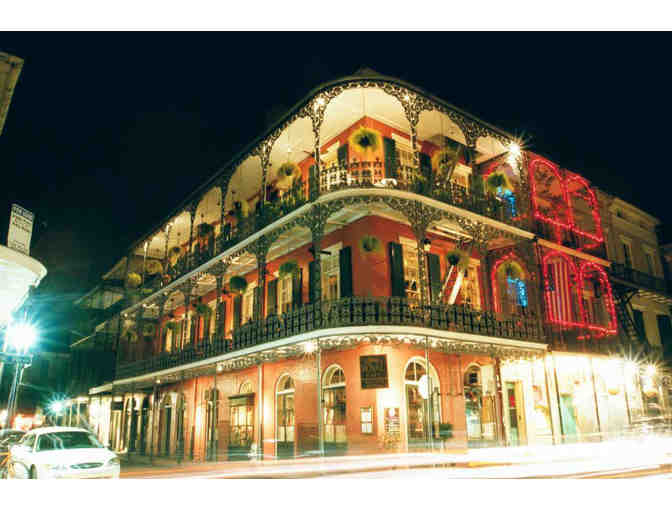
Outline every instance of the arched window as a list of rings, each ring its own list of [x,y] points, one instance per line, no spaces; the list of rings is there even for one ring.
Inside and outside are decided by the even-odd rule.
[[[582,320],[588,328],[604,335],[617,333],[617,322],[610,283],[604,270],[599,266],[591,262],[583,262],[580,267],[579,278],[579,284],[582,313]]]
[[[542,263],[545,300],[549,322],[566,326],[581,326],[580,306],[577,302],[576,286],[577,282],[577,270],[573,261],[566,254],[559,252],[550,252],[545,255]]]
[[[277,456],[281,458],[292,457],[294,453],[295,429],[295,388],[293,379],[288,375],[282,375],[278,382],[276,392],[276,426],[277,430],[276,434]]]
[[[568,197],[574,233],[579,236],[580,247],[589,247],[592,245],[600,244],[604,241],[599,208],[595,194],[590,188],[587,181],[579,175],[571,175],[567,180]]]
[[[521,264],[512,253],[501,258],[494,264],[492,272],[491,279],[495,312],[510,315],[516,315],[524,313],[527,309],[528,303],[527,275]]]
[[[427,429],[427,416],[431,416],[432,436],[438,437],[440,418],[439,380],[435,370],[430,364],[429,376],[427,373],[425,360],[421,358],[412,358],[407,365],[404,374],[407,411],[408,438],[409,444],[425,442],[428,438]]]
[[[323,412],[324,434],[325,449],[328,451],[335,450],[343,450],[347,442],[346,429],[346,398],[345,377],[342,368],[336,365],[332,365],[325,372],[323,379]]]
[[[561,241],[572,224],[571,212],[568,201],[567,188],[558,168],[543,159],[535,159],[530,163],[529,168],[532,202],[535,219],[542,221],[547,224],[556,241]]]

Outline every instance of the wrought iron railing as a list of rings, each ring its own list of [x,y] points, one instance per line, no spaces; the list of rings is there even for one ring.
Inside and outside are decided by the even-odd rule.
[[[250,322],[235,329],[231,339],[218,338],[202,340],[176,352],[162,354],[143,360],[119,364],[115,378],[120,379],[172,368],[196,361],[308,332],[323,329],[358,326],[388,325],[399,326],[416,326],[495,337],[538,342],[542,342],[541,325],[537,318],[532,316],[508,317],[499,317],[490,312],[485,312],[461,305],[432,305],[421,309],[402,298],[363,298],[358,297],[307,304],[280,315],[272,315],[260,321]]]
[[[668,284],[665,280],[637,270],[620,263],[612,263],[610,270],[612,277],[622,280],[653,291],[668,294],[670,294],[670,290]]]

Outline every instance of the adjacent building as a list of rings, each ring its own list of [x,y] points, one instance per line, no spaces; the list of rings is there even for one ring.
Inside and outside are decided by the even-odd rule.
[[[662,366],[650,364],[655,314],[666,315],[667,289],[638,288],[633,306],[648,306],[643,337],[635,337],[623,326],[621,295],[614,292],[617,275],[612,262],[622,263],[612,236],[624,229],[616,212],[627,208],[615,199],[607,204],[585,178],[546,157],[524,150],[511,135],[408,83],[367,70],[316,88],[133,246],[86,299],[102,310],[104,317],[76,347],[97,342],[117,358],[113,379],[91,388],[84,400],[90,422],[105,443],[122,452],[200,460],[266,458],[393,451],[459,446],[518,445],[597,440],[621,434],[633,421],[668,410]],[[646,226],[638,233],[658,257],[656,239],[648,234],[656,220],[642,213]],[[660,277],[660,259],[654,259],[650,277]]]

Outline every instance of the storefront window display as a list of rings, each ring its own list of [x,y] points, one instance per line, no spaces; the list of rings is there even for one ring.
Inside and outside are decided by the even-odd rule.
[[[492,365],[481,366],[473,365],[467,368],[465,375],[464,386],[465,408],[467,427],[467,440],[470,447],[488,446],[497,440],[496,423],[494,369]]]
[[[325,373],[323,391],[324,436],[324,445],[327,453],[331,453],[344,452],[347,444],[346,429],[346,404],[345,377],[342,369],[337,366],[331,366]]]
[[[593,367],[601,431],[604,437],[612,437],[620,435],[628,424],[628,404],[626,400],[626,382],[624,378],[623,360],[595,357],[591,359]]]
[[[427,427],[427,417],[431,416],[432,437],[438,438],[440,418],[439,380],[431,364],[429,378],[427,374],[425,360],[418,358],[410,361],[405,372],[405,381],[407,412],[408,438],[409,446],[424,444],[428,440]]]
[[[554,354],[554,361],[556,370],[562,431],[565,442],[583,442],[599,440],[600,434],[590,359],[586,356],[558,355]]]

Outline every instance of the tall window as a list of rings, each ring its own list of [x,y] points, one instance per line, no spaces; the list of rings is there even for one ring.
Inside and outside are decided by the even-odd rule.
[[[408,184],[414,181],[418,171],[415,168],[412,148],[401,143],[396,139],[396,156],[398,164],[398,179],[402,182]]]
[[[630,244],[624,241],[622,241],[622,246],[624,261],[624,265],[630,268],[632,268],[632,257]]]
[[[420,296],[417,247],[417,241],[403,237],[399,239],[402,247],[404,276],[406,295],[407,298],[412,301],[419,301]]]
[[[645,255],[645,258],[647,266],[648,273],[651,275],[655,276],[655,267],[654,260],[653,256],[651,252],[647,250],[644,251]]]
[[[293,455],[293,446],[295,435],[295,423],[294,402],[295,388],[293,379],[288,375],[283,375],[278,383],[276,393],[276,414],[277,433],[276,437],[279,457],[289,456]]]
[[[279,279],[278,304],[278,309],[283,313],[290,311],[292,306],[292,275],[288,275]]]
[[[506,314],[513,315],[524,312],[527,308],[528,304],[528,298],[525,272],[520,264],[514,260],[510,259],[499,262],[496,271],[496,277],[493,283],[493,289],[495,301],[495,311]]]
[[[345,381],[343,370],[337,366],[331,366],[325,373],[323,389],[324,439],[325,443],[335,443],[339,445],[346,443],[346,404]]]
[[[340,277],[339,254],[339,250],[337,246],[335,246],[325,251],[330,251],[331,255],[322,255],[321,260],[322,295],[323,300],[337,300],[340,296]]]
[[[242,322],[246,323],[252,320],[253,315],[254,299],[254,289],[256,288],[256,284],[249,284],[246,291],[243,295],[242,308]]]
[[[544,258],[543,267],[547,304],[547,311],[550,322],[567,325],[577,325],[581,318],[578,310],[576,294],[570,290],[570,280],[574,286],[578,276],[575,264],[564,255],[556,252],[548,255]]]
[[[481,310],[480,289],[478,274],[479,265],[474,261],[472,261],[467,272],[466,276],[465,276],[460,290],[460,294],[462,298],[462,303],[468,305],[477,310]]]

